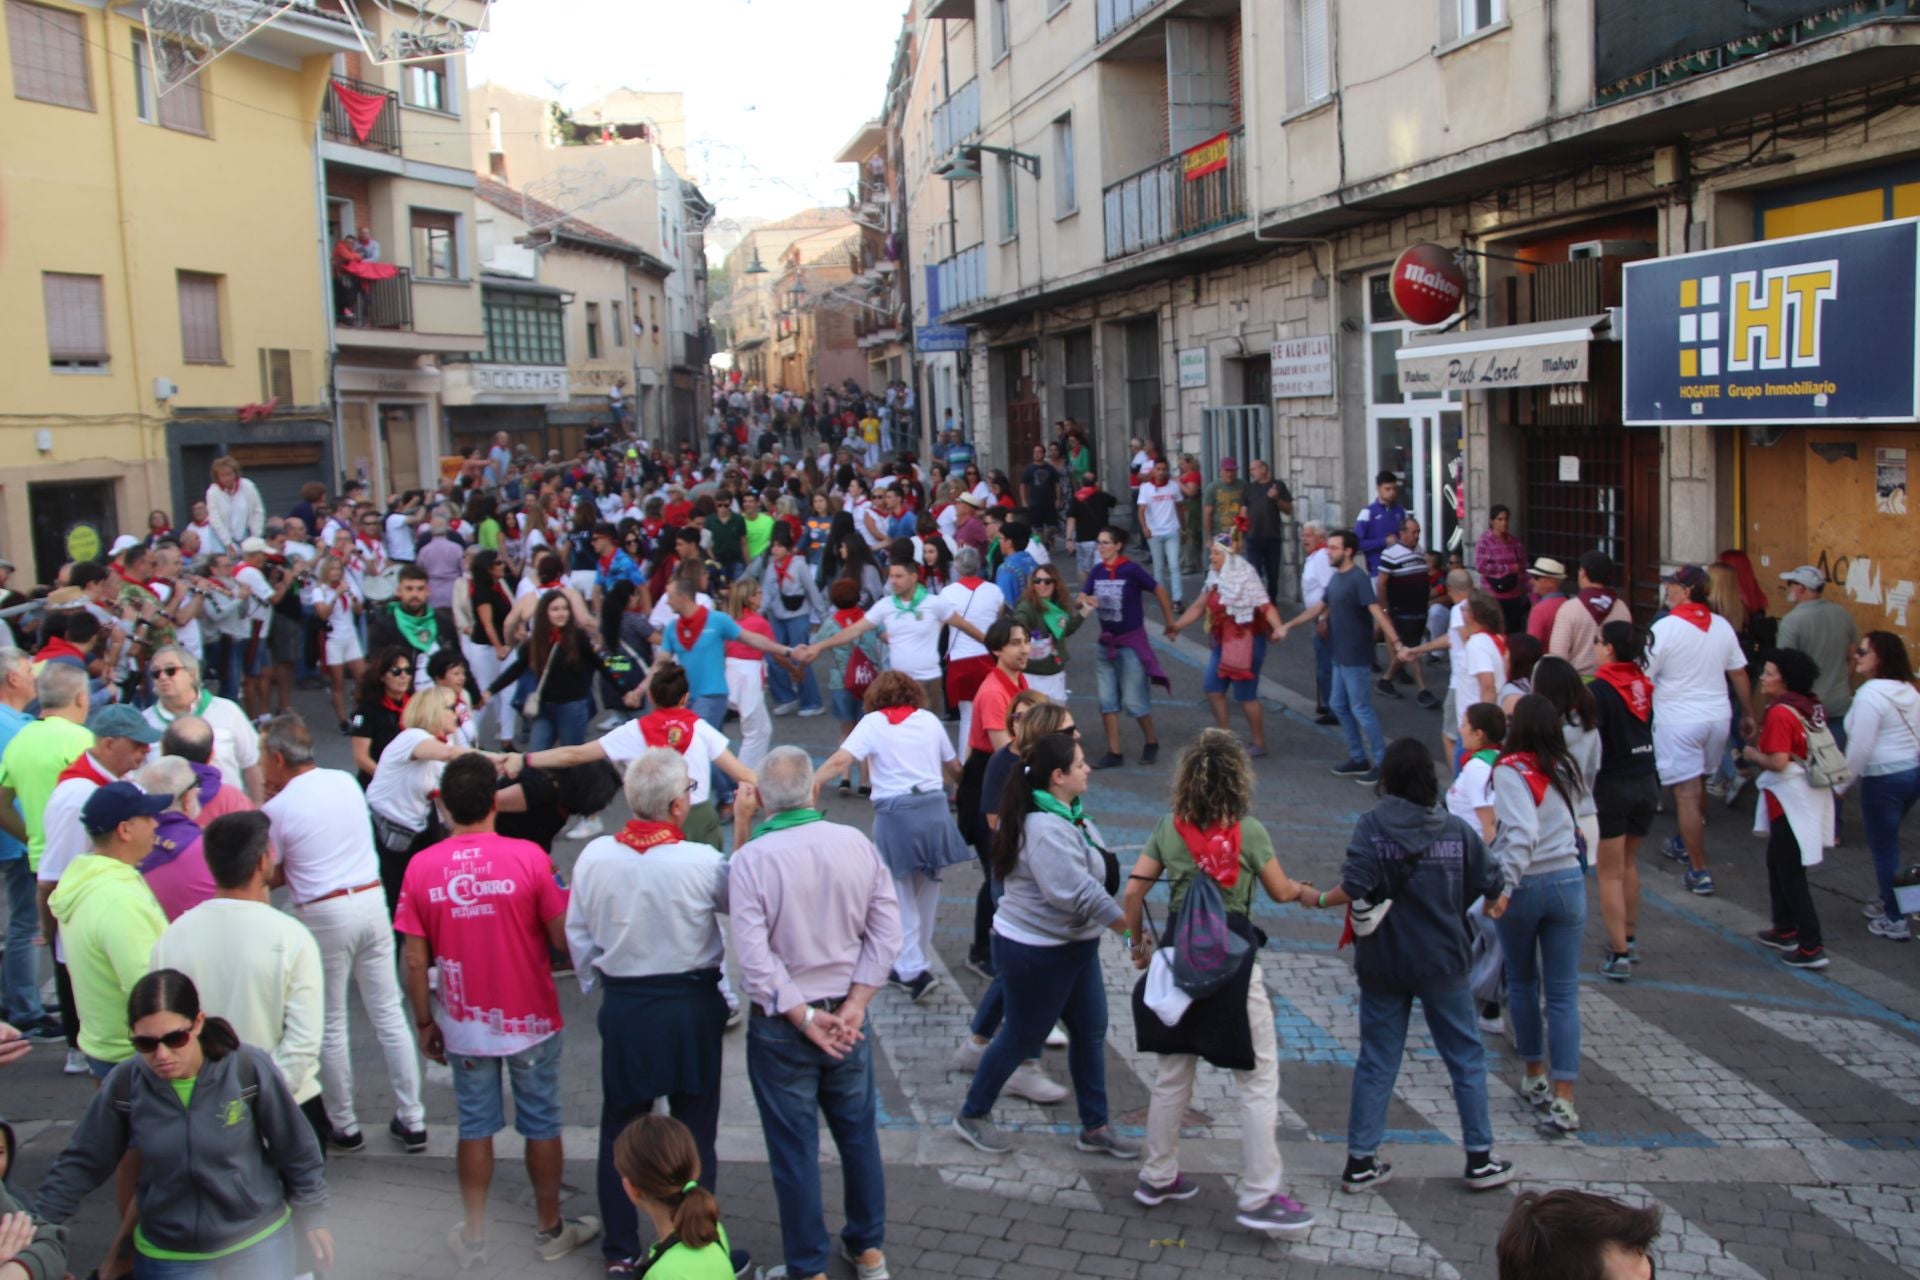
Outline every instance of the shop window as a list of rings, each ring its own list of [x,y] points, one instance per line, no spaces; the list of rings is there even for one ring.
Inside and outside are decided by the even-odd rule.
[[[118,535],[114,481],[93,481],[76,483],[30,484],[27,490],[33,545],[35,577],[42,583],[52,583],[63,563],[78,559],[94,559],[105,553]]]

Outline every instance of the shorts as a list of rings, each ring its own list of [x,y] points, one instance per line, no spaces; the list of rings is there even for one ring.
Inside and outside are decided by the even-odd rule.
[[[1624,837],[1644,837],[1649,835],[1659,799],[1659,786],[1653,773],[1617,777],[1603,774],[1595,779],[1593,797],[1597,812],[1599,835],[1602,840]]]
[[[250,678],[264,675],[272,664],[272,647],[267,629],[256,639],[250,636],[234,639],[235,651],[234,660],[244,677]],[[249,649],[252,657],[249,661]]]
[[[83,1054],[91,1077],[96,1081],[104,1080],[119,1063],[96,1058],[91,1055]]]
[[[331,667],[341,667],[364,658],[364,651],[359,636],[351,629],[340,635],[330,628],[326,635],[324,650],[324,664]]]
[[[1423,616],[1409,618],[1395,615],[1392,620],[1396,632],[1401,644],[1409,648],[1416,647],[1425,642],[1428,619]]]
[[[1675,723],[1656,716],[1653,728],[1655,755],[1660,785],[1670,787],[1710,775],[1719,768],[1730,734],[1729,719],[1723,716],[1716,721]]]
[[[303,621],[276,613],[271,616],[265,648],[269,651],[271,663],[275,665],[292,665],[300,660],[303,643]]]
[[[1096,659],[1097,692],[1100,710],[1103,715],[1123,712],[1137,720],[1151,713],[1150,687],[1144,667],[1138,655],[1132,650],[1123,646],[1115,646],[1111,660],[1106,656],[1107,650],[1103,644]]]
[[[1266,649],[1266,635],[1262,632],[1255,632],[1252,664],[1253,678],[1229,681],[1222,678],[1218,673],[1221,656],[1221,649],[1215,645],[1210,651],[1203,683],[1203,691],[1208,694],[1223,694],[1231,688],[1235,701],[1245,704],[1258,701],[1259,674],[1263,665]]]
[[[864,714],[862,697],[843,687],[831,689],[832,710],[836,718],[842,722],[857,722]]]
[[[504,1066],[508,1074],[514,1103],[514,1128],[525,1140],[559,1139],[562,1129],[560,1082],[561,1034],[556,1033],[530,1048],[508,1057],[488,1057],[448,1053],[458,1114],[459,1138],[464,1141],[488,1139],[506,1126],[500,1077]]]

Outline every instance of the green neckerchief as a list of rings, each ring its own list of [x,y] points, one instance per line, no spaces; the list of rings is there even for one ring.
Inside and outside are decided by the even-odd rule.
[[[1050,600],[1041,600],[1039,606],[1043,625],[1056,641],[1061,638],[1068,619],[1068,613],[1063,607]]]
[[[214,696],[210,690],[202,688],[191,711],[181,713],[202,719]],[[163,723],[170,723],[178,717],[174,714],[169,713],[161,703],[156,700],[152,707]]]
[[[892,594],[893,605],[899,612],[912,614],[917,621],[919,617],[919,606],[927,598],[928,592],[924,584],[917,584],[911,600],[903,603],[897,594]]]
[[[1035,789],[1033,793],[1034,803],[1039,810],[1064,819],[1079,827],[1087,820],[1082,799],[1076,798],[1070,807],[1044,789]]]
[[[419,618],[409,614],[396,602],[391,607],[391,614],[403,638],[408,645],[423,653],[430,653],[437,645],[437,619],[431,605]]]
[[[752,829],[750,838],[756,839],[765,834],[824,820],[826,815],[820,810],[812,808],[799,808],[776,813],[755,825]]]
[[[1471,754],[1470,758],[1485,762],[1490,766],[1495,764],[1501,752],[1498,748],[1488,748]]]

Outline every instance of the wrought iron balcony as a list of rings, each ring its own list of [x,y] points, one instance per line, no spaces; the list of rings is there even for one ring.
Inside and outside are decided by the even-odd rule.
[[[1201,234],[1246,217],[1244,129],[1239,127],[1198,146],[1166,158],[1104,189],[1103,203],[1106,257],[1109,261]]]
[[[401,149],[399,93],[375,84],[336,75],[329,80],[323,108],[323,136],[326,140],[398,154]],[[382,104],[364,139],[360,136],[338,92],[343,87],[353,93],[382,98]]]
[[[334,276],[336,328],[410,331],[413,327],[410,271],[401,267],[395,276],[383,280],[359,281],[358,297],[347,292],[340,276]]]
[[[980,129],[979,81],[970,80],[933,109],[932,118],[933,149],[936,157],[945,157],[956,146],[975,137]]]

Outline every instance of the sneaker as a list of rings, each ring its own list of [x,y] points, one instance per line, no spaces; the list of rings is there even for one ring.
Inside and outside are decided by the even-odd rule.
[[[1536,1076],[1523,1076],[1519,1091],[1524,1100],[1535,1109],[1546,1108],[1552,1100],[1552,1090],[1549,1078],[1543,1074]]]
[[[1485,1190],[1504,1186],[1512,1180],[1514,1166],[1511,1161],[1496,1159],[1489,1153],[1470,1157],[1464,1175],[1464,1182],[1470,1190]]]
[[[736,1280],[742,1280],[752,1271],[752,1256],[750,1252],[744,1249],[735,1248],[730,1250],[729,1259]]]
[[[1865,918],[1869,920],[1881,918],[1885,914],[1883,905],[1877,899],[1867,903],[1863,906],[1862,913]]]
[[[1013,1096],[1041,1105],[1054,1105],[1071,1097],[1071,1089],[1054,1080],[1033,1062],[1024,1062],[1012,1073],[1002,1090]]]
[[[850,779],[843,778],[838,785],[837,790],[843,796],[851,796],[852,792],[852,784]]]
[[[52,1042],[63,1038],[62,1024],[58,1018],[47,1013],[38,1019],[25,1022],[17,1028],[26,1040],[38,1042]]]
[[[1324,726],[1335,726],[1339,724],[1338,717],[1328,709],[1322,708],[1316,710],[1313,720],[1314,724]]]
[[[950,1070],[971,1073],[977,1069],[983,1057],[987,1045],[979,1042],[970,1035],[965,1037],[950,1059]]]
[[[924,1000],[929,993],[939,985],[939,978],[928,970],[903,985],[911,1001],[916,1004]]]
[[[488,1260],[486,1239],[475,1242],[466,1239],[464,1220],[451,1225],[447,1234],[447,1244],[459,1270],[464,1271],[486,1265]]]
[[[563,834],[563,838],[571,840],[585,840],[599,836],[605,830],[600,814],[582,815]]]
[[[349,1154],[363,1151],[366,1145],[363,1132],[356,1130],[350,1133],[335,1131],[329,1132],[328,1143],[334,1150]]]
[[[1104,770],[1119,767],[1125,764],[1125,757],[1116,752],[1109,751],[1104,754],[1090,766],[1096,770]]]
[[[1147,743],[1143,746],[1140,764],[1144,766],[1155,764],[1157,758],[1160,744],[1156,741]]]
[[[1250,1230],[1271,1236],[1286,1238],[1302,1235],[1311,1230],[1316,1221],[1314,1215],[1295,1199],[1282,1195],[1275,1195],[1265,1205],[1249,1210],[1242,1210],[1236,1214],[1236,1223]]]
[[[1726,782],[1719,778],[1713,778],[1706,781],[1704,785],[1704,791],[1711,799],[1724,799],[1726,792]]]
[[[1416,705],[1426,709],[1439,709],[1442,705],[1442,701],[1431,692],[1426,690],[1421,690],[1415,697]]]
[[[1353,777],[1353,781],[1362,785],[1374,785],[1380,782],[1381,776],[1381,770],[1376,766],[1368,768],[1365,772]]]
[[[1008,1138],[999,1128],[983,1117],[968,1117],[956,1114],[950,1127],[963,1140],[983,1152],[991,1154],[1003,1154],[1011,1150],[1011,1144]]]
[[[1376,689],[1385,696],[1397,699],[1403,698],[1394,682],[1386,679],[1376,680]]]
[[[534,1237],[536,1249],[543,1261],[553,1262],[562,1259],[579,1247],[597,1238],[601,1231],[600,1219],[591,1215],[583,1215],[580,1219],[564,1220],[550,1232],[536,1231]]]
[[[1744,775],[1738,775],[1728,784],[1723,800],[1729,809],[1735,807],[1745,788],[1751,784],[1752,780]]]
[[[1627,939],[1627,958],[1631,961],[1637,963],[1638,958],[1637,949],[1637,940],[1635,936],[1629,935]]]
[[[1789,966],[1799,969],[1812,970],[1822,969],[1828,966],[1829,960],[1824,948],[1809,949],[1802,947],[1783,955],[1783,962]]]
[[[793,714],[797,710],[799,705],[797,700],[784,703],[773,706],[770,713],[778,718]]]
[[[1140,1146],[1116,1134],[1110,1124],[1091,1130],[1084,1130],[1077,1134],[1075,1144],[1077,1149],[1084,1152],[1106,1154],[1118,1159],[1129,1160],[1139,1158]]]
[[[1383,1184],[1390,1179],[1393,1165],[1389,1162],[1379,1161],[1372,1157],[1361,1159],[1349,1157],[1340,1182],[1342,1191],[1348,1193],[1358,1193]]]
[[[63,1069],[63,1074],[70,1075],[90,1075],[90,1069],[84,1054],[76,1049],[69,1049],[66,1054]]]
[[[1057,1049],[1068,1047],[1069,1039],[1063,1027],[1057,1024],[1048,1033],[1045,1040],[1045,1047]]]
[[[746,1014],[743,1006],[736,1005],[730,1007],[728,1016],[723,1026],[723,1031],[728,1032],[735,1030],[744,1023]]]
[[[611,1259],[606,1261],[604,1274],[607,1280],[628,1280],[635,1275],[639,1265],[635,1259]]]
[[[1133,1193],[1135,1200],[1148,1207],[1154,1207],[1169,1201],[1182,1201],[1190,1199],[1197,1195],[1200,1189],[1197,1184],[1176,1173],[1175,1179],[1164,1185],[1156,1187],[1143,1178],[1137,1183]]]
[[[893,987],[899,989],[904,990],[908,989],[909,983],[895,970],[890,970],[888,976],[888,984]]]
[[[1579,1116],[1571,1100],[1559,1097],[1553,1097],[1547,1106],[1544,1123],[1559,1132],[1570,1133],[1577,1131],[1580,1126]]]
[[[1609,950],[1604,957],[1599,969],[1602,976],[1614,981],[1625,982],[1630,980],[1632,961],[1627,953],[1615,953]]]
[[[1711,896],[1715,889],[1713,878],[1710,872],[1703,870],[1697,871],[1690,869],[1684,873],[1683,879],[1686,890],[1698,896]]]
[[[428,1144],[428,1135],[424,1128],[415,1130],[406,1128],[396,1116],[390,1122],[388,1132],[402,1147],[408,1154],[417,1154],[425,1151]]]
[[[996,975],[990,959],[969,954],[964,962],[964,967],[990,982]]]
[[[842,1237],[837,1244],[839,1254],[854,1268],[858,1280],[890,1280],[890,1274],[884,1254],[878,1249],[866,1251],[877,1260],[871,1263],[865,1263],[860,1260],[865,1254],[857,1255],[852,1252],[849,1246]]]
[[[1497,1013],[1489,1015],[1484,1009],[1476,1013],[1476,1025],[1478,1030],[1484,1034],[1500,1034],[1504,1029],[1504,1021]]]
[[[826,708],[822,705],[817,707],[803,708],[797,713],[799,718],[810,718],[819,716],[825,713]]]
[[[1881,916],[1869,921],[1868,927],[1869,933],[1875,936],[1898,942],[1907,942],[1911,940],[1911,933],[1906,918],[1891,919]]]
[[[1689,862],[1689,856],[1685,846],[1680,836],[1676,834],[1670,838],[1667,842],[1659,847],[1659,853],[1668,859],[1680,862]]]
[[[1782,952],[1790,952],[1798,950],[1797,932],[1785,932],[1772,928],[1756,933],[1756,939],[1763,945]]]
[[[1364,760],[1351,759],[1329,770],[1333,776],[1342,777],[1357,777],[1370,771],[1371,767],[1370,763]]]

